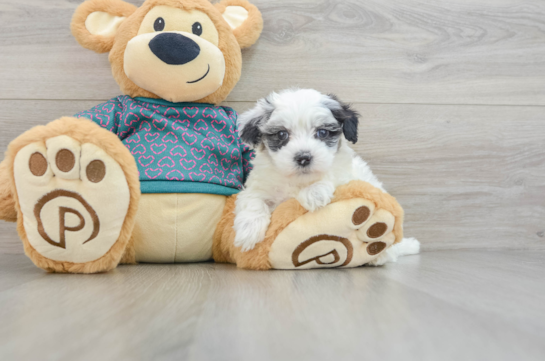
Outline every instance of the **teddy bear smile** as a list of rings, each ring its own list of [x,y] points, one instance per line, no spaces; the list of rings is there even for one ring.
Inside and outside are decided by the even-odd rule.
[[[186,83],[191,84],[196,83],[200,81],[206,77],[210,71],[210,66],[208,63],[208,68],[205,74],[200,78],[196,80],[192,81],[189,81]]]
[[[197,42],[188,37],[178,33],[164,33],[154,37],[149,43],[149,48],[155,56],[168,65],[183,65],[195,60],[202,51]],[[205,78],[210,71],[210,64],[207,64],[207,70],[204,75],[195,80],[185,82],[188,84],[193,84],[198,82]]]

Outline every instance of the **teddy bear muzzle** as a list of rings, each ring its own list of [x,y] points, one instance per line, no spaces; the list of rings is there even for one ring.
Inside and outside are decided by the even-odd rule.
[[[174,31],[170,32],[147,33],[136,36],[128,42],[124,55],[124,71],[128,78],[138,86],[166,100],[173,102],[192,101],[203,98],[213,93],[222,86],[225,73],[225,60],[222,52],[216,45],[196,35],[187,32]]]

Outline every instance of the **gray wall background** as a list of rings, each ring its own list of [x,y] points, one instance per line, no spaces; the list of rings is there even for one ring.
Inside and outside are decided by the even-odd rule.
[[[315,88],[321,91],[335,93],[342,99],[353,103],[363,116],[357,151],[371,166],[390,192],[398,198],[406,212],[405,234],[419,238],[425,250],[452,249],[545,249],[545,2],[529,0],[438,0],[432,1],[354,0],[253,0],[263,13],[266,28],[257,44],[243,52],[243,77],[225,103],[242,112],[271,91],[294,86]],[[107,57],[81,48],[70,35],[69,22],[79,0],[0,0],[0,150],[4,151],[9,141],[29,128],[91,107],[121,93],[112,77]],[[13,224],[0,223],[0,253],[22,253],[23,249]],[[143,1],[129,1],[138,5]]]

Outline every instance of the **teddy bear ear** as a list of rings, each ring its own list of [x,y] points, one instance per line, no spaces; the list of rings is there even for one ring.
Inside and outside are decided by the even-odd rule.
[[[215,5],[231,28],[236,39],[242,49],[253,45],[259,37],[263,28],[263,20],[260,12],[257,7],[245,0],[223,0]]]
[[[124,20],[136,11],[137,7],[133,5],[120,0],[87,0],[78,7],[73,16],[71,26],[72,33],[80,45],[95,52],[102,53],[108,52],[112,49],[115,36],[118,28]]]

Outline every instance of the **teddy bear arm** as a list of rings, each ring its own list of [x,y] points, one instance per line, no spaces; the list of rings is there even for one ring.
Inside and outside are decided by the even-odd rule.
[[[119,136],[120,124],[123,109],[122,104],[117,97],[100,104],[88,110],[77,113],[74,117],[79,118],[85,118],[90,120],[105,129]]]

